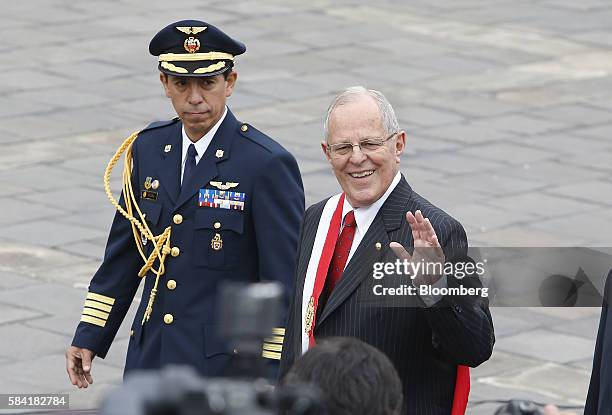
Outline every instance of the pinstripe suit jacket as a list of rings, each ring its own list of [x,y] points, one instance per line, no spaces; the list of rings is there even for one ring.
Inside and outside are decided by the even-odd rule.
[[[460,223],[416,193],[403,178],[384,203],[347,266],[323,310],[318,313],[314,333],[316,339],[331,336],[350,336],[358,338],[384,351],[394,364],[403,383],[404,395],[404,413],[419,415],[447,415],[451,412],[457,365],[476,366],[490,358],[494,341],[493,324],[486,299],[476,299],[472,297],[445,297],[431,308],[409,304],[393,298],[372,303],[373,263],[381,261],[395,261],[396,257],[388,246],[391,241],[400,242],[409,249],[413,246],[411,229],[405,218],[405,212],[419,209],[431,221],[448,261],[467,260],[467,237]],[[299,243],[295,293],[289,312],[283,348],[280,373],[284,376],[295,360],[301,356],[302,296],[306,272],[311,254],[318,225],[326,199],[310,207],[305,214]],[[472,277],[461,280],[464,285],[481,286],[478,279]],[[457,286],[459,280],[448,276],[448,286]],[[382,250],[375,250],[376,241],[382,244]]]

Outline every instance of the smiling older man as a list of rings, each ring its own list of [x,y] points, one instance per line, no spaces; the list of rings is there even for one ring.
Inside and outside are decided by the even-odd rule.
[[[396,367],[403,384],[405,414],[459,414],[465,411],[469,382],[468,366],[476,366],[490,358],[494,341],[493,326],[486,299],[447,297],[416,297],[416,307],[391,301],[372,302],[372,272],[375,263],[405,259],[411,261],[444,261],[467,257],[467,237],[460,223],[413,191],[399,170],[400,159],[406,144],[406,132],[400,129],[392,107],[381,93],[361,87],[352,87],[337,96],[330,106],[325,124],[326,141],[320,143],[343,192],[310,207],[306,212],[299,246],[295,296],[290,310],[281,363],[281,375],[285,374],[297,358],[321,338],[331,336],[352,336],[371,344],[387,354]],[[423,284],[458,285],[458,280],[451,275],[424,274],[416,275],[412,287]],[[460,284],[481,284],[476,278]]]

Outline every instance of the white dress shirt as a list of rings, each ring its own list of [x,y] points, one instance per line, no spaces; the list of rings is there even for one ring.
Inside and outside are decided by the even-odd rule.
[[[225,118],[227,113],[227,105],[222,116],[214,126],[202,137],[194,143],[187,135],[183,124],[182,131],[182,153],[181,176],[181,185],[182,183],[188,149],[191,144],[194,144],[197,152],[195,159],[196,165],[199,161],[207,149],[219,127]]]
[[[402,174],[398,172],[392,181],[390,186],[381,198],[369,206],[353,209],[353,208],[345,197],[342,214],[343,222],[347,213],[354,210],[356,224],[356,228],[354,237],[347,261],[345,265],[345,269],[357,248],[374,220],[380,209],[391,193],[399,183]],[[429,295],[420,297],[429,308],[439,301],[442,297],[441,295]],[[439,288],[447,287],[446,277],[444,276],[436,282],[432,284],[432,287]]]
[[[350,252],[346,264],[348,265],[353,255],[375,218],[381,207],[398,184],[401,178],[401,173],[398,171],[387,190],[379,199],[369,206],[353,209],[348,200],[345,197],[342,214],[342,217],[345,218],[346,214],[352,210],[354,210],[354,214],[356,223],[356,228]]]

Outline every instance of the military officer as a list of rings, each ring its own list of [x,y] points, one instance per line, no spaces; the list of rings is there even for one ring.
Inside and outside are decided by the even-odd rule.
[[[235,57],[245,52],[245,45],[204,21],[186,20],[170,24],[154,36],[149,45],[150,54],[158,57],[161,85],[179,117],[172,120],[153,123],[127,140],[116,155],[126,151],[122,199],[114,204],[118,211],[112,224],[103,262],[91,281],[80,321],[71,345],[66,352],[67,371],[72,383],[80,388],[92,383],[92,361],[95,356],[104,358],[143,278],[143,297],[132,325],[125,370],[158,368],[168,364],[189,364],[205,376],[223,376],[233,352],[218,334],[216,310],[218,286],[227,281],[255,282],[277,280],[291,293],[299,226],[304,210],[304,192],[298,166],[293,156],[275,141],[249,124],[239,122],[225,104],[236,84]],[[284,329],[279,326],[263,346],[262,356],[272,360],[280,360]]]

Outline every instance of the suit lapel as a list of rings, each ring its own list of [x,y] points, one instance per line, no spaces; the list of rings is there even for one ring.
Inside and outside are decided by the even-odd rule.
[[[175,203],[180,191],[180,178],[182,155],[181,149],[182,147],[182,135],[181,131],[182,123],[178,122],[169,131],[168,137],[163,144],[164,147],[160,149],[162,160],[157,170],[161,185],[160,188],[164,189],[172,203]],[[170,145],[169,151],[166,151],[168,145]]]
[[[373,264],[378,261],[382,261],[385,254],[389,249],[390,239],[389,235],[401,226],[412,191],[412,190],[403,177],[380,209],[346,268],[340,280],[332,292],[322,314],[316,324],[319,325],[351,295],[359,286],[364,279],[372,276]],[[376,249],[377,241],[383,246],[381,250]]]
[[[229,158],[229,154],[237,126],[237,121],[229,109],[225,118],[219,127],[207,149],[197,165],[194,173],[190,180],[182,185],[181,190],[175,208],[178,208],[191,199],[194,194],[198,192],[200,188],[204,186],[212,179],[216,177],[218,173],[217,164]],[[218,156],[218,152],[222,152],[222,156]]]

